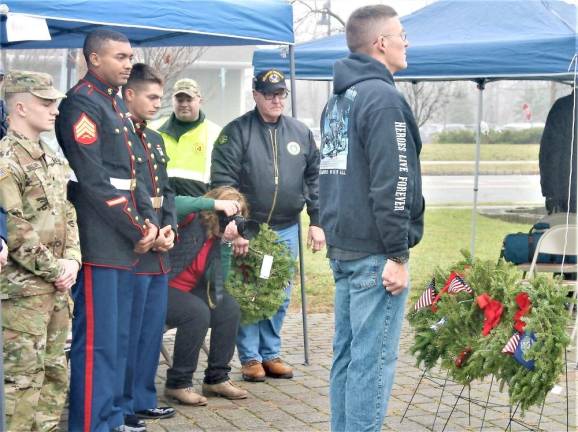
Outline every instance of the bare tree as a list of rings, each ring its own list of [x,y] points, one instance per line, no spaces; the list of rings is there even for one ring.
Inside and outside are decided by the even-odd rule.
[[[163,98],[163,107],[168,106],[171,96],[171,92],[167,90],[170,89],[182,72],[198,60],[207,51],[208,47],[180,46],[175,47],[163,47],[139,48],[135,49],[135,62],[141,62],[149,65],[155,69],[162,77],[165,83],[165,94]]]
[[[302,36],[307,40],[314,38],[325,36],[332,33],[342,32],[345,27],[345,22],[339,15],[332,11],[330,0],[291,0],[290,2],[294,7],[295,12],[294,27],[294,32],[299,39]],[[332,20],[337,24],[332,27]]]
[[[452,91],[452,87],[451,83],[426,82],[408,83],[397,83],[398,88],[402,91],[411,107],[419,127],[423,125],[435,115],[437,110],[442,110],[448,104]]]
[[[147,64],[154,68],[163,78],[167,84],[173,84],[181,72],[194,63],[207,51],[207,47],[180,46],[178,47],[167,47],[139,48],[135,49],[135,62],[142,62]]]

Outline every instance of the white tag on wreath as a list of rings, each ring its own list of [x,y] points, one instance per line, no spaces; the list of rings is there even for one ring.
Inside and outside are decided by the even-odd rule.
[[[270,275],[273,261],[273,256],[269,255],[264,255],[260,271],[260,273],[259,277],[263,279],[268,279]]]

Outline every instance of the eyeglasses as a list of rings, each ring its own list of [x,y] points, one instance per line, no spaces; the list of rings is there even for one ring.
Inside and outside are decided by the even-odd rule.
[[[274,100],[276,96],[277,97],[282,100],[286,99],[288,95],[289,92],[286,90],[282,90],[284,91],[280,91],[273,93],[262,93],[263,96],[265,100],[270,101]]]
[[[378,38],[375,42],[375,43],[379,42],[379,37],[386,37],[399,36],[403,42],[407,41],[407,33],[404,31],[400,32],[402,33],[386,34],[380,34]]]

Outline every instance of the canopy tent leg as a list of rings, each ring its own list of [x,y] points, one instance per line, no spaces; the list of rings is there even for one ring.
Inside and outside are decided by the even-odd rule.
[[[473,196],[472,219],[472,228],[470,252],[473,259],[475,256],[475,248],[477,221],[477,208],[479,184],[480,161],[481,139],[481,124],[483,113],[483,92],[485,88],[485,80],[481,80],[477,81],[477,87],[479,91],[478,96],[477,124],[476,135],[476,147],[475,168],[474,181]]]
[[[307,307],[305,283],[304,268],[304,263],[302,245],[302,225],[300,220],[298,225],[299,229],[298,242],[299,240],[299,268],[300,280],[302,312],[303,337],[304,355],[304,364],[309,366],[309,348],[307,322]],[[295,71],[295,56],[294,45],[289,45],[290,63],[291,100],[292,117],[297,118],[296,84]]]

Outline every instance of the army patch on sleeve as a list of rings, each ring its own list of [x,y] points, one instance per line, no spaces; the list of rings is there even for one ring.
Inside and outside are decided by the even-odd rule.
[[[228,135],[227,135],[223,133],[218,137],[217,142],[218,145],[226,144],[228,141]]]
[[[93,120],[88,117],[86,113],[82,113],[79,118],[73,126],[74,137],[77,142],[81,144],[88,145],[92,144],[98,139],[98,135],[96,125]]]

